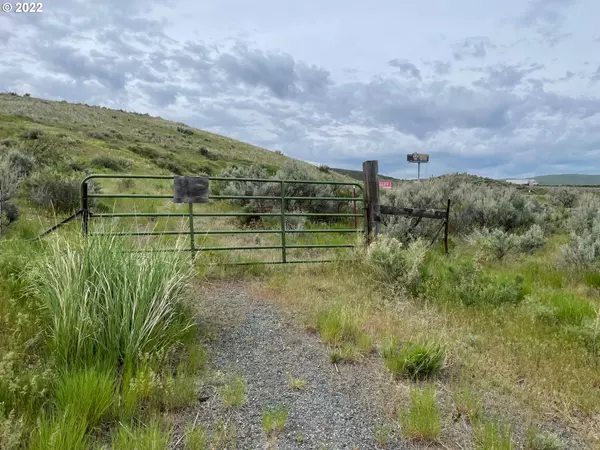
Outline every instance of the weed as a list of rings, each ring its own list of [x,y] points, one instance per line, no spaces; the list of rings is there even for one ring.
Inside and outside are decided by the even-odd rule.
[[[392,431],[392,427],[387,424],[379,425],[375,426],[374,431],[374,436],[377,443],[379,447],[386,448],[391,441]]]
[[[511,450],[515,447],[512,438],[512,429],[509,425],[494,421],[488,421],[478,426],[475,431],[476,450]]]
[[[306,388],[307,383],[306,379],[302,378],[295,378],[288,375],[288,382],[290,387],[294,390],[302,390]]]
[[[10,450],[19,448],[24,435],[25,425],[23,418],[17,418],[13,409],[8,415],[5,415],[4,405],[0,402],[0,450]]]
[[[186,431],[184,442],[185,450],[209,450],[209,439],[210,437],[207,429],[203,426],[199,426],[195,427],[192,424]]]
[[[467,383],[458,388],[453,397],[455,410],[457,418],[464,417],[468,418],[471,424],[474,425],[478,423],[482,417],[483,413],[483,401],[481,397],[473,391],[473,390]]]
[[[288,418],[289,410],[286,406],[282,405],[269,408],[263,408],[262,413],[262,420],[263,430],[267,436],[275,435],[283,431]]]
[[[340,363],[344,361],[344,357],[343,356],[339,350],[334,349],[330,351],[329,356],[330,361],[332,364],[336,364]]]
[[[304,437],[302,433],[298,433],[295,438],[295,441],[298,443],[303,443],[304,441]]]
[[[411,388],[410,394],[411,398],[411,405],[409,411],[400,412],[400,421],[404,435],[409,439],[425,441],[434,441],[438,439],[441,433],[441,419],[436,397],[435,386],[427,386],[422,389],[415,388]]]
[[[386,368],[396,375],[406,375],[415,379],[432,376],[439,374],[445,366],[446,357],[446,353],[444,348],[441,344],[432,342],[416,343],[408,342],[400,346],[394,338],[390,338],[386,344],[382,347],[382,355],[385,361]]]
[[[222,403],[227,407],[232,407],[230,408],[238,407],[244,404],[246,399],[246,383],[243,376],[240,374],[236,374],[228,379],[224,385],[220,386],[217,390]]]
[[[237,432],[236,428],[234,424],[226,423],[220,418],[214,425],[213,429],[212,444],[211,450],[235,450],[236,446]]]
[[[55,394],[56,402],[59,411],[69,411],[77,417],[84,419],[91,428],[98,425],[109,412],[115,396],[115,374],[109,370],[93,367],[81,369],[74,369],[63,372],[59,379]]]

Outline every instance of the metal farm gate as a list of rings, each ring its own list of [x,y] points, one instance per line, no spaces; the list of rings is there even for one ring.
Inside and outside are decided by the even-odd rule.
[[[94,174],[86,177],[81,184],[81,209],[78,213],[82,218],[82,230],[85,235],[156,236],[166,236],[189,235],[189,245],[185,248],[165,248],[161,251],[189,251],[193,255],[199,252],[253,250],[280,250],[280,258],[275,261],[257,261],[235,264],[250,264],[261,263],[272,264],[328,262],[332,259],[290,259],[288,253],[289,249],[322,249],[353,248],[355,244],[289,244],[288,239],[289,235],[312,234],[355,234],[364,232],[363,228],[359,228],[359,218],[364,218],[365,214],[363,189],[360,184],[343,182],[211,177],[181,177],[169,175],[128,175]],[[90,226],[93,221],[114,218],[174,218],[187,219],[187,228],[183,230],[139,231],[115,231],[94,233]],[[172,180],[174,184],[173,194],[93,193],[88,185],[94,180]],[[169,199],[177,203],[186,204],[185,210],[174,212],[117,212],[97,211],[92,205],[95,199]],[[195,229],[194,218],[234,218],[237,217],[276,218],[280,227],[273,229]],[[270,201],[274,206],[267,212],[199,212],[194,210],[194,203],[209,203],[222,200],[243,201]],[[214,195],[209,192],[209,185],[214,182],[254,183],[278,185],[278,195]],[[278,235],[278,244],[234,246],[207,246],[198,245],[197,238],[204,236],[246,235],[244,234],[267,235]],[[354,226],[345,228],[299,229],[289,229],[286,225],[286,218],[298,217],[328,219],[353,219]],[[302,197],[288,194],[288,188],[299,185],[324,185],[334,187],[346,187],[352,190],[353,197],[320,197],[316,196]],[[288,205],[292,202],[343,202],[353,204],[353,212],[339,212],[327,213],[288,211]],[[195,192],[184,192],[195,184]],[[356,209],[359,202],[361,209]]]

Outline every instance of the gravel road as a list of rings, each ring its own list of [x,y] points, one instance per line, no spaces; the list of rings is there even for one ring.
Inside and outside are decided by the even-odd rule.
[[[247,383],[247,395],[245,405],[233,410],[226,410],[219,400],[214,388],[207,390],[208,400],[194,413],[199,423],[214,423],[215,418],[226,417],[236,425],[237,449],[261,449],[265,448],[290,449],[379,449],[374,434],[375,428],[386,422],[385,399],[390,397],[390,385],[376,358],[357,364],[330,364],[328,350],[318,337],[302,329],[294,318],[271,303],[252,298],[243,282],[211,284],[204,286],[202,309],[203,319],[211,323],[216,335],[209,346],[213,364],[218,371],[225,373],[241,371]],[[262,426],[262,407],[284,405],[289,408],[289,416],[284,430],[275,441],[266,439]],[[306,379],[306,387],[301,390],[291,389],[289,381],[290,377]],[[409,444],[393,438],[386,448],[398,449],[415,448]]]

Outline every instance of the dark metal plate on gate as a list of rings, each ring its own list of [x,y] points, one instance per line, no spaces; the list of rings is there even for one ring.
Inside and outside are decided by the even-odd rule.
[[[174,182],[174,203],[207,203],[209,200],[209,181],[208,177],[176,176]]]

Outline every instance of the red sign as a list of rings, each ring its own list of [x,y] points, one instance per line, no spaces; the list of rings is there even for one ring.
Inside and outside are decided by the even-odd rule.
[[[392,188],[392,183],[389,181],[381,181],[380,180],[379,185],[381,188],[390,189]]]

